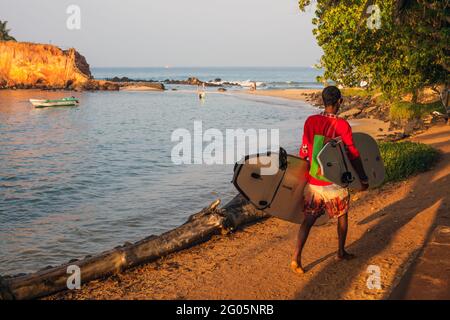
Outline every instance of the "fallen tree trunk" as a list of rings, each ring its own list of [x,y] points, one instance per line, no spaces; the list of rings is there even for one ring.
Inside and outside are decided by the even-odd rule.
[[[244,199],[238,195],[221,209],[217,208],[221,201],[216,199],[210,206],[191,216],[186,223],[159,236],[151,236],[132,244],[126,244],[92,257],[70,262],[63,265],[42,270],[35,273],[14,277],[0,277],[0,299],[32,299],[46,296],[64,290],[68,289],[69,278],[72,274],[68,271],[68,267],[73,266],[79,267],[81,284],[118,273],[128,268],[152,261],[169,254],[208,240],[213,235],[225,231],[233,230],[242,225],[265,217],[264,213],[256,209]]]
[[[257,221],[266,217],[268,217],[268,215],[262,211],[257,209],[242,196],[238,195],[235,197],[222,208],[223,212],[227,219],[224,222],[224,228],[231,231],[245,224]]]

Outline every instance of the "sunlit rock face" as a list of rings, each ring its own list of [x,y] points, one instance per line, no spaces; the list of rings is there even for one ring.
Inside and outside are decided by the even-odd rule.
[[[0,88],[37,88],[60,89],[64,88],[71,89],[83,87],[92,77],[89,66],[85,58],[74,49],[64,50],[52,45],[9,41],[0,41]]]

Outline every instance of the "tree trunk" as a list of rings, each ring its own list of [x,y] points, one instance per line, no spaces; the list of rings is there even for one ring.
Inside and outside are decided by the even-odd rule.
[[[67,272],[69,266],[75,265],[80,268],[81,284],[120,272],[128,268],[152,261],[169,254],[208,240],[212,235],[217,234],[224,230],[232,230],[246,223],[260,219],[266,216],[263,212],[257,210],[243,198],[238,195],[221,209],[217,208],[221,200],[215,200],[210,206],[191,216],[186,223],[159,236],[151,236],[132,244],[126,244],[92,257],[87,258],[22,276],[14,277],[0,277],[0,299],[33,299],[49,295],[67,289],[67,283],[70,276]]]

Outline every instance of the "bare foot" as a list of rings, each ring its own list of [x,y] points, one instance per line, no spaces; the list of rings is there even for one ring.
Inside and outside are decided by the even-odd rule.
[[[297,263],[297,261],[292,261],[290,266],[292,271],[298,274],[304,274],[305,272],[306,271],[302,268],[301,264]]]
[[[349,252],[344,251],[343,253],[338,253],[337,258],[339,260],[351,260],[357,257],[353,254],[347,253]]]

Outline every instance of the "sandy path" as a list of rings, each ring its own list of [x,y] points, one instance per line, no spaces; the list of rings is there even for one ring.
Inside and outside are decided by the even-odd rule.
[[[435,146],[443,151],[442,159],[433,170],[414,177],[404,182],[386,185],[380,189],[354,195],[349,218],[350,222],[348,242],[350,251],[359,256],[354,260],[340,263],[334,259],[337,242],[335,222],[313,229],[304,252],[304,262],[308,272],[303,275],[293,274],[288,267],[298,226],[276,219],[271,219],[255,224],[228,236],[219,236],[206,243],[112,277],[84,285],[81,290],[54,295],[51,299],[264,299],[378,299],[387,298],[427,240],[436,225],[450,222],[450,201],[448,194],[450,187],[450,125],[433,128],[414,139]],[[371,265],[377,265],[381,271],[381,289],[368,289],[366,284],[369,274],[366,269]]]

